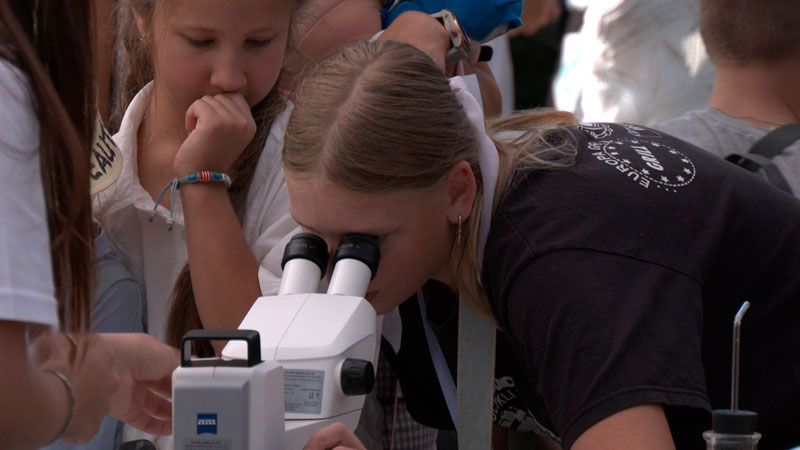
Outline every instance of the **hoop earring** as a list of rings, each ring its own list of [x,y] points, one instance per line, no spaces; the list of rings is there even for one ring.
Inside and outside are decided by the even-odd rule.
[[[460,214],[458,217],[457,234],[456,245],[459,245],[461,241],[462,237],[462,217]]]

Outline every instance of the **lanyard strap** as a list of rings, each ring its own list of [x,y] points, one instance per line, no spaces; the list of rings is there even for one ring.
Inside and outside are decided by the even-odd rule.
[[[487,320],[467,305],[462,296],[460,299],[459,312],[457,391],[458,407],[457,425],[459,450],[491,450],[492,419],[494,391],[495,341],[496,335],[494,326]]]
[[[494,327],[485,319],[468,306],[460,299],[459,314],[457,387],[452,377],[437,338],[427,319],[426,306],[423,292],[419,289],[417,296],[422,321],[428,347],[441,390],[445,400],[451,419],[457,430],[460,450],[491,450],[491,432],[493,401],[495,343],[496,336]]]
[[[495,355],[495,327],[489,321],[471,308],[462,294],[459,300],[459,312],[457,388],[457,423],[459,450],[491,450],[491,443]],[[450,79],[451,88],[462,106],[475,131],[479,144],[479,162],[482,180],[482,210],[479,218],[480,224],[477,246],[477,258],[479,266],[475,275],[480,282],[482,261],[491,223],[493,201],[499,169],[499,156],[494,144],[486,132],[483,110],[476,98],[481,96],[479,90],[472,96],[465,76]]]

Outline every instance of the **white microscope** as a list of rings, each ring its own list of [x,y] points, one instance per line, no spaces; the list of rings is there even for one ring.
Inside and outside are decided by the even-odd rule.
[[[187,334],[182,341],[181,366],[173,373],[173,429],[175,450],[264,450],[301,449],[313,432],[331,423],[342,422],[352,431],[357,426],[365,396],[374,386],[374,367],[377,351],[376,312],[364,298],[368,284],[376,272],[380,257],[377,239],[370,236],[346,234],[335,251],[332,277],[326,294],[315,293],[327,267],[328,253],[325,241],[314,235],[304,233],[293,237],[286,247],[282,264],[284,272],[278,295],[258,298],[237,330],[196,330]],[[228,340],[220,359],[191,358],[190,343],[198,340]]]

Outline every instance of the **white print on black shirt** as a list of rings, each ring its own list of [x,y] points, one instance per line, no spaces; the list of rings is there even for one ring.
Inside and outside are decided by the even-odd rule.
[[[614,130],[611,125],[602,123],[586,123],[578,126],[578,129],[586,132],[594,138],[600,140],[606,139],[614,134]],[[646,139],[651,138],[660,138],[664,136],[656,130],[629,123],[620,123],[619,125],[625,129],[628,135],[634,138],[642,138]]]
[[[532,432],[549,438],[560,443],[561,439],[548,429],[541,425],[529,411],[525,409],[519,408],[517,404],[522,403],[519,399],[519,394],[513,379],[508,376],[504,376],[495,380],[493,415],[494,423],[505,428],[508,428],[523,432]]]
[[[627,131],[629,135],[635,138],[660,138],[664,136],[657,131],[652,129],[633,124],[627,123],[621,123],[620,125]]]
[[[609,137],[613,134],[613,130],[611,126],[607,124],[599,123],[586,123],[578,126],[578,129],[586,132],[596,139],[605,139]]]
[[[694,164],[686,155],[670,146],[646,140],[628,139],[617,139],[604,141],[588,142],[588,148],[596,159],[614,167],[620,172],[642,187],[648,190],[651,186],[670,192],[677,192],[677,188],[683,187],[691,183],[697,174]]]

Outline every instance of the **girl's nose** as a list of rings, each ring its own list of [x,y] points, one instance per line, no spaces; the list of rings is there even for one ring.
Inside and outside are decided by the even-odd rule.
[[[225,93],[232,93],[239,92],[247,85],[247,80],[244,69],[234,56],[223,57],[215,66],[212,72],[210,81],[212,85]]]

